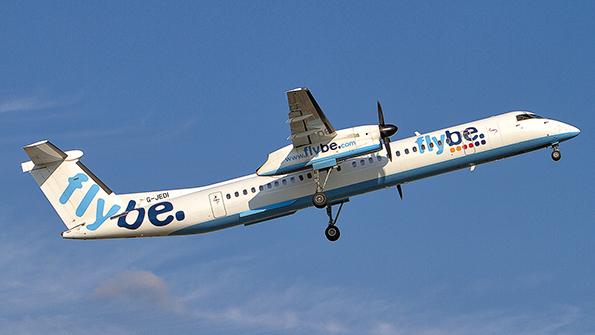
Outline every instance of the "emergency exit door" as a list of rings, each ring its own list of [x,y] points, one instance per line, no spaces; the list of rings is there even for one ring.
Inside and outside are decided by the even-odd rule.
[[[222,217],[227,215],[224,202],[223,197],[221,192],[216,192],[209,194],[209,199],[212,212],[214,218]]]

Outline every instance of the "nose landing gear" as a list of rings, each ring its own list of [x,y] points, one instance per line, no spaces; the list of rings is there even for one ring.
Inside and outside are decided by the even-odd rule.
[[[559,161],[561,158],[561,154],[559,148],[557,144],[554,144],[552,147],[553,151],[552,149],[551,158],[555,161]]]
[[[339,239],[340,235],[340,231],[339,228],[334,225],[329,225],[325,230],[325,235],[328,240],[333,242]]]

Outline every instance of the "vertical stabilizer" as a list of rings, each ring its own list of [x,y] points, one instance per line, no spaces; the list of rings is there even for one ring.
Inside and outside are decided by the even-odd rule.
[[[50,142],[46,140],[25,146],[23,149],[32,160],[21,164],[23,172],[30,172],[40,188],[69,230],[77,226],[84,225],[90,230],[96,230],[110,217],[116,214],[123,207],[120,198],[86,167],[79,161],[84,152],[77,150],[65,152],[58,148]]]

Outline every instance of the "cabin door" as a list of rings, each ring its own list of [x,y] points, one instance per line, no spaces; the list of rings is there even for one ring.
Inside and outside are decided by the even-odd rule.
[[[224,203],[223,197],[221,192],[216,192],[209,194],[209,198],[211,209],[212,209],[213,217],[216,218],[222,217],[227,215]]]

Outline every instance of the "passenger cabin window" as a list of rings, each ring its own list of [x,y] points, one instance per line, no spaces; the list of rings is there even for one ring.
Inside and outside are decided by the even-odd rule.
[[[409,149],[407,148],[404,150],[405,154],[409,154]]]
[[[298,176],[300,181],[303,181],[304,179],[303,175],[300,175]]]
[[[337,169],[337,172],[340,172],[341,171],[341,167],[339,164],[336,169]]]
[[[256,193],[256,189],[253,187],[252,186],[251,191],[252,193]]]
[[[376,156],[378,161],[380,162],[382,160],[381,156]]]
[[[274,181],[274,186],[277,187],[279,186],[279,182],[278,181]]]
[[[360,160],[360,164],[361,166],[365,165],[365,160],[363,159]]]
[[[239,192],[237,191],[234,193],[235,197],[239,197]]]
[[[352,161],[352,166],[355,168],[357,166],[357,162],[356,161]]]
[[[426,148],[425,144],[422,144],[421,147],[422,150],[425,150]]]
[[[248,193],[248,192],[245,188],[243,191],[243,195],[247,195]]]
[[[282,179],[282,183],[283,185],[287,185],[287,180],[286,179]]]
[[[396,152],[396,156],[398,157],[402,154],[399,153],[401,152],[397,150]]]
[[[259,186],[259,191],[263,191],[264,190],[264,186],[262,185]]]
[[[413,146],[415,147],[412,147],[413,152],[417,152],[417,147]]]
[[[291,177],[290,178],[291,183],[295,183],[295,177],[293,176]]]
[[[230,194],[226,194],[226,198],[229,199],[231,199],[231,195]]]
[[[272,188],[272,184],[270,183],[268,183],[267,186],[268,189],[271,189]]]
[[[307,178],[310,179],[312,178],[312,174],[311,173],[307,173]]]
[[[368,161],[371,165],[373,163],[373,159],[374,158],[370,157],[369,156]]]
[[[429,144],[430,148],[433,148],[434,147],[434,143],[432,142],[430,143]]]

